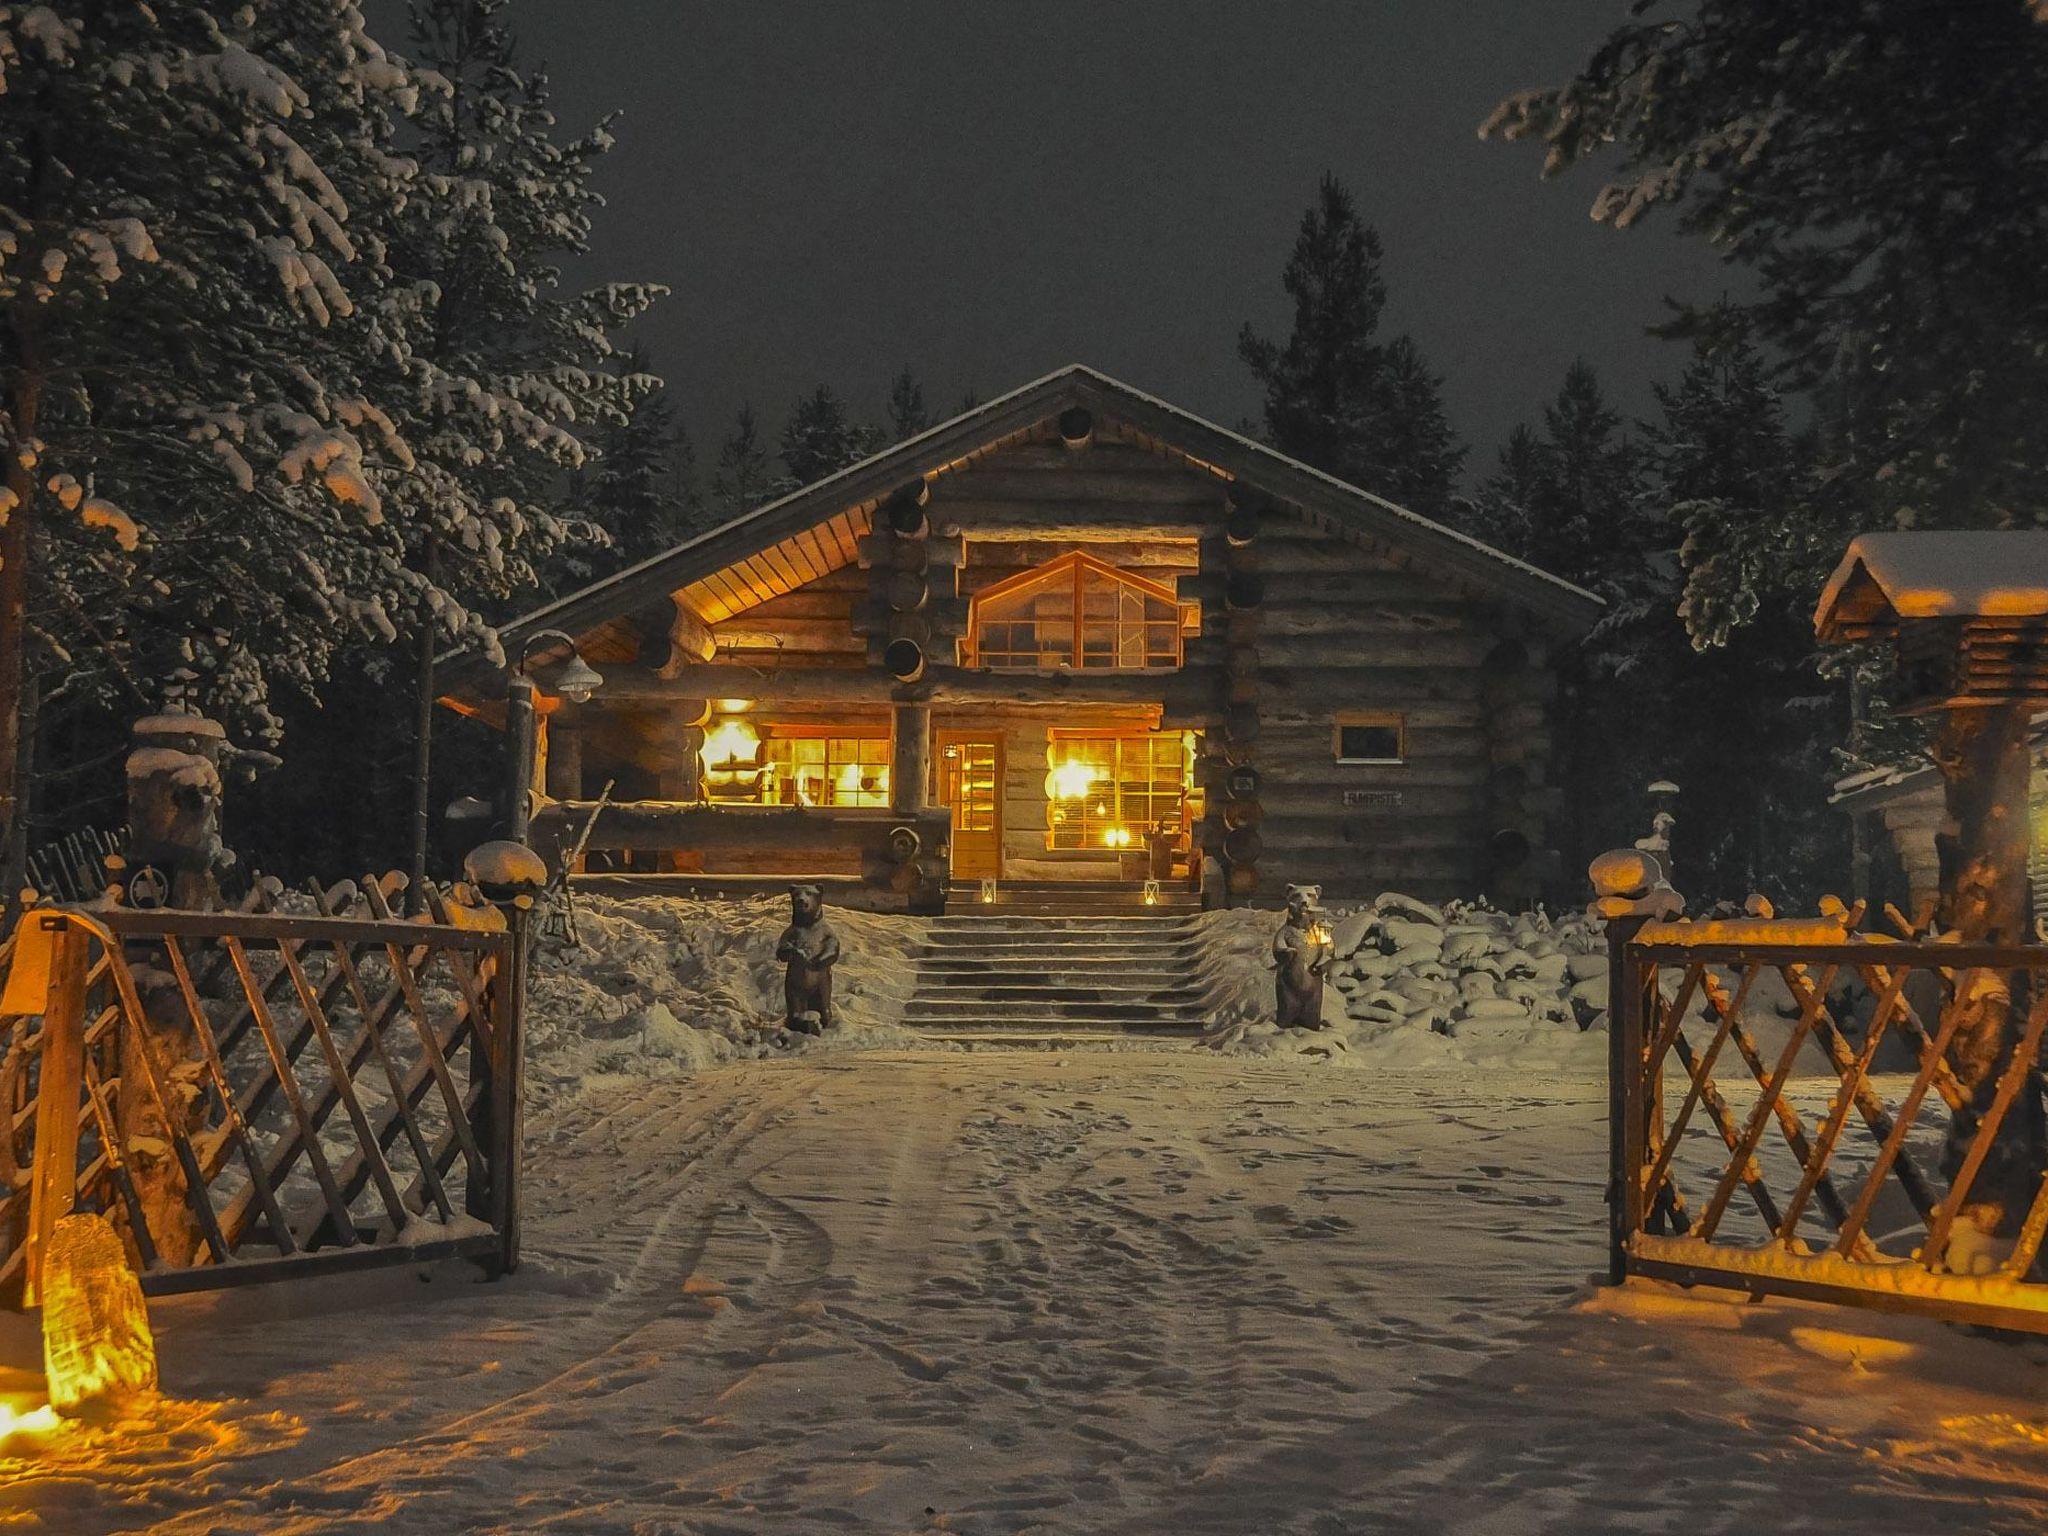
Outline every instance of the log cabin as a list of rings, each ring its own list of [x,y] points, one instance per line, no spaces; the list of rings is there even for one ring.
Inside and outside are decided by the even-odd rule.
[[[1549,733],[1559,658],[1598,616],[1599,600],[1573,584],[1078,364],[1062,369],[516,620],[500,632],[515,672],[567,645],[602,678],[581,703],[539,695],[537,724],[511,720],[511,795],[531,806],[534,846],[560,861],[589,827],[576,878],[620,889],[742,891],[811,879],[844,904],[925,912],[980,881],[1160,881],[1199,890],[1210,906],[1280,900],[1287,883],[1319,883],[1331,899],[1395,890],[1526,902],[1561,884],[1550,828],[1560,802]],[[447,672],[449,707],[505,722],[506,668],[471,656]]]

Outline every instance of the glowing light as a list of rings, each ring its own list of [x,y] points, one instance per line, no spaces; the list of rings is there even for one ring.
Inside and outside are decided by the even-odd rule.
[[[994,903],[997,896],[997,880],[992,877],[983,877],[980,882],[980,900],[984,903]]]
[[[712,771],[730,771],[736,768],[754,766],[758,755],[760,740],[758,733],[742,719],[726,719],[707,735],[700,754],[706,769]]]
[[[119,1236],[103,1216],[76,1213],[56,1221],[43,1262],[41,1282],[45,1368],[52,1408],[69,1416],[101,1403],[116,1403],[156,1391],[157,1361],[143,1296]]]
[[[1325,925],[1319,923],[1311,926],[1310,935],[1312,942],[1320,946],[1328,946],[1332,941],[1332,934],[1330,929]]]
[[[1135,840],[1129,828],[1121,826],[1113,826],[1104,830],[1102,837],[1103,845],[1112,848],[1124,848],[1132,846]]]
[[[1068,800],[1083,800],[1101,776],[1095,767],[1077,759],[1069,759],[1054,767],[1049,776],[1049,789],[1054,798]]]
[[[53,1434],[62,1428],[63,1421],[53,1405],[46,1403],[33,1407],[24,1407],[12,1402],[0,1401],[0,1449],[22,1449],[16,1443],[17,1437],[30,1443]]]
[[[1160,898],[1160,882],[1156,879],[1149,879],[1144,882],[1143,893],[1143,902],[1147,905],[1157,905]]]

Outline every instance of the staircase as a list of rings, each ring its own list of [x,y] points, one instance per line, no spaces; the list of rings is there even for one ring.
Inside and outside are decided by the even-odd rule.
[[[1144,903],[1141,888],[1126,882],[1002,882],[994,902],[983,902],[977,884],[961,881],[950,891],[946,914],[932,921],[905,1016],[906,1026],[941,1040],[1026,1042],[1194,1034],[1203,1027],[1205,990],[1196,973],[1200,954],[1197,898],[1185,890],[1163,887],[1155,904]]]

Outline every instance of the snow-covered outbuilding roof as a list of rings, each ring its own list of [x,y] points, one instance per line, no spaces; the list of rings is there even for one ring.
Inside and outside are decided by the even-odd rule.
[[[2048,530],[1990,531],[1940,530],[1864,534],[1852,540],[1821,595],[1815,615],[1816,632],[1824,643],[1856,640],[1893,632],[1905,622],[1950,619],[2048,620]]]

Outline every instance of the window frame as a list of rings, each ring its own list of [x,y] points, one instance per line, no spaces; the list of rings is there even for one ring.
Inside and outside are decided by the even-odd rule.
[[[1408,761],[1408,741],[1405,715],[1397,711],[1357,711],[1339,713],[1332,717],[1332,750],[1334,763],[1349,766],[1402,766]],[[1395,755],[1364,757],[1346,755],[1344,751],[1344,735],[1345,729],[1374,728],[1391,729],[1395,735]]]
[[[878,788],[854,792],[859,798],[848,801],[838,800],[836,786],[831,800],[811,803],[811,809],[888,808],[893,786],[893,745],[891,728],[885,724],[782,724],[771,719],[761,722],[760,731],[763,764],[773,767],[778,779],[783,773],[774,751],[775,744],[817,740],[824,743],[826,782],[833,783],[836,770],[846,767],[880,767]],[[880,761],[868,761],[859,756],[836,763],[831,755],[834,742],[881,743]],[[771,806],[804,805],[801,801],[777,799],[751,802]]]
[[[999,672],[1162,673],[1181,669],[1185,664],[1185,641],[1195,604],[1181,600],[1172,585],[1139,576],[1077,549],[1043,564],[1007,577],[975,593],[970,600],[966,645],[969,666]],[[987,624],[1017,624],[1021,620],[984,620],[984,605],[1053,581],[1063,574],[1071,577],[1067,659],[1050,665],[1023,666],[989,661],[984,635]],[[1110,582],[1119,589],[1166,604],[1171,611],[1171,621],[1139,619],[1134,626],[1142,654],[1149,654],[1149,631],[1156,624],[1171,627],[1172,661],[1160,665],[1108,666],[1087,663],[1089,621],[1086,616],[1086,588],[1090,576]],[[1106,621],[1113,653],[1120,652],[1126,624],[1119,618]],[[1019,654],[1006,649],[1001,654]]]
[[[1062,844],[1061,829],[1055,827],[1051,817],[1059,802],[1054,796],[1047,795],[1045,836],[1047,852],[1112,852],[1144,849],[1144,829],[1134,827],[1124,814],[1123,781],[1118,772],[1123,747],[1132,742],[1145,742],[1148,768],[1157,767],[1156,748],[1170,741],[1181,756],[1177,814],[1180,833],[1190,827],[1196,789],[1187,756],[1189,747],[1186,731],[1135,728],[1073,728],[1049,727],[1047,733],[1048,776],[1061,757],[1060,748],[1065,743],[1102,742],[1111,744],[1113,799],[1105,821],[1134,831],[1133,840],[1125,849],[1090,841],[1087,834],[1092,820],[1084,810],[1078,838]],[[1147,793],[1147,801],[1159,796]]]

